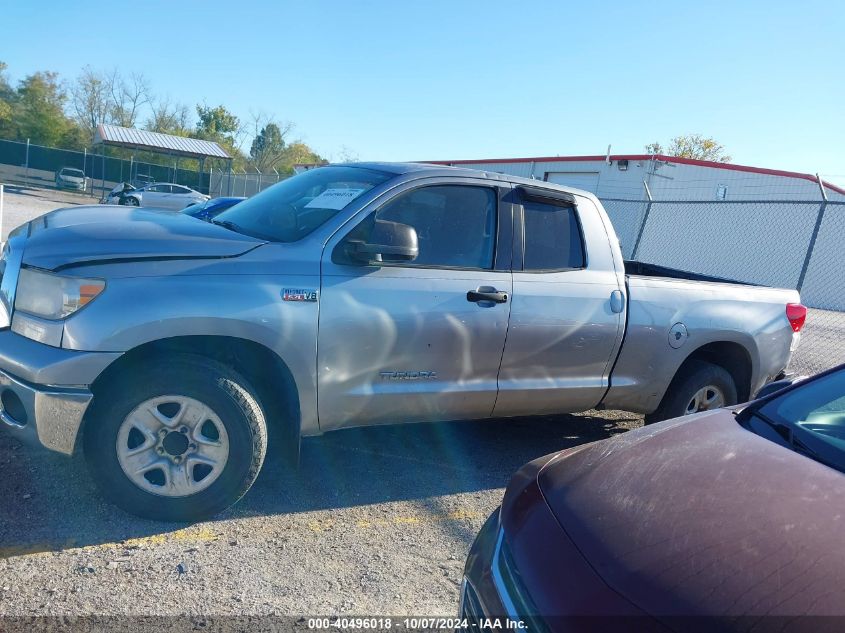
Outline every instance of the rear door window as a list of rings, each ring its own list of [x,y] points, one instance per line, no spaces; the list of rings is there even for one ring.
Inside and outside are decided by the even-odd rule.
[[[585,260],[581,231],[574,206],[559,205],[534,201],[524,201],[524,271],[553,271],[584,268]]]

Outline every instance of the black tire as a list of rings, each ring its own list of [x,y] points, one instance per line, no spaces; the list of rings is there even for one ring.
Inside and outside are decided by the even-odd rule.
[[[645,424],[652,424],[664,420],[683,416],[689,413],[687,408],[696,393],[707,386],[713,386],[719,389],[723,395],[725,401],[722,406],[729,406],[737,403],[738,399],[736,385],[731,375],[723,367],[699,360],[690,360],[684,364],[673,379],[658,408],[652,413],[645,416]]]
[[[120,203],[121,205],[126,206],[130,206],[139,207],[140,205],[139,201],[133,197],[125,197]]]
[[[200,356],[181,354],[135,368],[98,389],[86,423],[83,440],[85,457],[92,476],[105,497],[129,513],[145,518],[166,521],[195,521],[209,518],[237,502],[253,484],[263,464],[267,446],[267,430],[264,415],[253,389],[244,378],[225,365]],[[229,450],[227,459],[217,479],[206,488],[189,496],[171,497],[145,491],[124,473],[118,458],[117,443],[119,429],[130,412],[146,400],[163,395],[178,395],[195,399],[212,409],[220,419],[228,436]]]

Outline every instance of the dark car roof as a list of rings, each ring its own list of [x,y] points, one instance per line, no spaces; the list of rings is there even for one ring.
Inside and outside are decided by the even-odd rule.
[[[570,539],[609,586],[651,614],[724,616],[765,614],[845,614],[845,548],[841,547],[845,504],[845,474],[750,432],[738,423],[732,411],[718,410],[708,414],[646,427],[559,456],[541,471],[538,480],[547,502]]]

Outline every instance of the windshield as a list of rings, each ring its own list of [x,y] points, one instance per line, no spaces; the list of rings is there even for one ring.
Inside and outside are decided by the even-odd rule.
[[[65,168],[61,170],[61,174],[67,176],[83,178],[84,174],[81,170]]]
[[[279,183],[238,204],[215,218],[216,222],[243,233],[279,242],[293,242],[303,238],[325,223],[358,197],[374,187],[392,178],[392,174],[360,167],[340,166],[328,166],[310,170]]]
[[[778,428],[795,449],[841,470],[845,470],[845,368],[825,376],[806,382],[759,407],[753,413]]]

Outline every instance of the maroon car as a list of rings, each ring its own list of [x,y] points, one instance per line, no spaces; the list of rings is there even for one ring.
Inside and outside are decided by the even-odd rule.
[[[599,442],[583,445],[531,462],[518,471],[509,484],[500,509],[489,518],[474,543],[467,561],[461,599],[461,614],[472,622],[490,625],[486,618],[521,620],[531,630],[771,630],[845,630],[845,364],[744,405],[705,412],[648,426]]]

